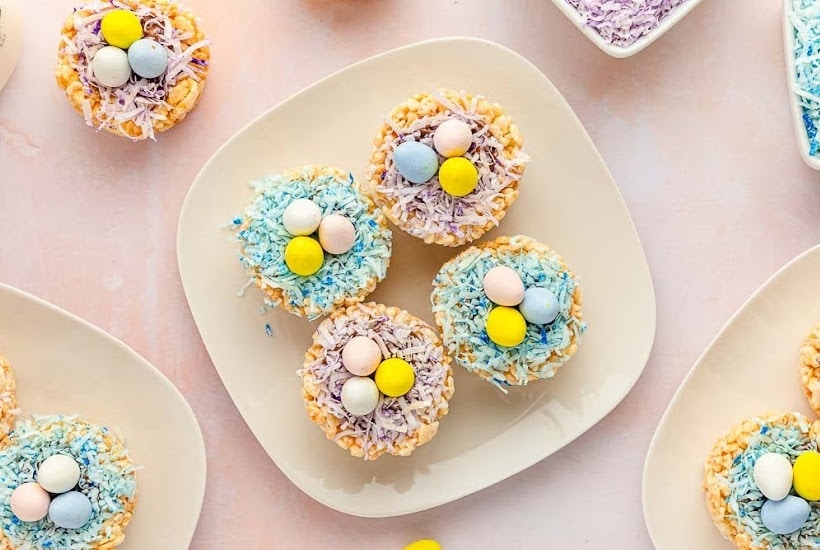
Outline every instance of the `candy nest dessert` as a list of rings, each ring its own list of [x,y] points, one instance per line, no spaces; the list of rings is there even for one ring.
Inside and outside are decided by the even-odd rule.
[[[557,371],[577,350],[580,337],[587,329],[582,317],[582,298],[579,280],[555,251],[529,237],[519,236],[503,237],[467,249],[443,265],[433,281],[432,306],[447,351],[459,365],[505,391],[505,386],[524,385],[533,380],[553,377]]]
[[[805,339],[800,351],[800,367],[803,390],[809,401],[810,405],[816,414],[820,415],[820,323],[812,328],[809,334]]]
[[[399,105],[389,114],[374,140],[375,149],[370,158],[367,183],[375,200],[392,222],[412,236],[423,239],[425,243],[434,243],[447,246],[457,246],[473,241],[498,224],[518,195],[520,181],[529,158],[522,150],[522,138],[517,127],[499,105],[465,92],[445,89],[416,95]]]
[[[313,343],[307,351],[303,368],[298,372],[303,381],[302,395],[310,419],[322,428],[326,436],[356,457],[373,460],[385,453],[407,457],[417,447],[431,440],[437,433],[440,419],[448,413],[448,401],[455,392],[451,364],[435,331],[420,319],[401,309],[368,302],[337,310],[319,325],[313,336]]]
[[[385,218],[370,198],[360,192],[359,186],[351,174],[336,168],[307,166],[250,182],[256,196],[243,214],[233,220],[240,248],[240,260],[253,282],[264,292],[267,306],[279,306],[294,314],[314,319],[335,309],[362,301],[386,275],[392,249],[392,235]]]
[[[75,8],[63,25],[55,77],[75,109],[82,114],[87,125],[135,140],[155,139],[155,134],[169,129],[182,120],[196,105],[203,91],[209,67],[210,49],[194,15],[171,0],[93,0]]]

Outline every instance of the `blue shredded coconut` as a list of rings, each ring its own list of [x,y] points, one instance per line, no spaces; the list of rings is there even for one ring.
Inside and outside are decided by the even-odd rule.
[[[350,173],[343,177],[325,172],[318,175],[306,167],[300,171],[268,176],[250,183],[256,194],[254,201],[242,215],[237,237],[241,245],[241,264],[253,276],[258,274],[265,286],[282,289],[285,301],[294,308],[305,308],[305,314],[311,320],[320,317],[352,297],[363,297],[363,292],[374,279],[378,282],[384,279],[391,254],[392,234],[385,222],[379,223],[381,214],[376,211],[375,205],[360,192]],[[286,231],[281,221],[286,207],[298,198],[308,198],[320,207],[323,215],[338,214],[346,216],[356,228],[356,243],[350,251],[337,255],[325,254],[324,264],[317,273],[307,277],[297,275],[290,271],[284,260],[284,248],[293,237]],[[279,305],[266,300],[267,306]]]
[[[791,11],[787,14],[793,30],[794,44],[793,54],[795,75],[795,87],[793,91],[797,96],[802,113],[802,118],[809,143],[809,155],[817,157],[820,146],[817,136],[820,119],[820,56],[815,54],[820,43],[820,4],[815,0],[793,0]]]
[[[108,432],[100,427],[80,421],[74,417],[56,416],[37,417],[17,424],[0,451],[0,520],[5,536],[19,549],[56,548],[63,550],[85,550],[107,539],[104,523],[125,510],[125,503],[134,498],[136,491],[135,468],[128,458],[127,450],[122,449],[122,454],[113,455],[102,437]],[[88,523],[79,529],[65,529],[55,526],[48,518],[35,522],[22,522],[11,512],[10,499],[13,489],[24,483],[36,481],[36,471],[42,461],[55,454],[68,454],[81,464],[81,477],[78,490],[88,496],[91,501],[93,514]]]
[[[271,326],[270,324],[266,324],[265,327],[265,331],[268,336],[272,336],[273,335],[273,331]]]

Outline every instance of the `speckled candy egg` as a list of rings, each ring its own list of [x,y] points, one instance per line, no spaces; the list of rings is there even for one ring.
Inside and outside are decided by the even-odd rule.
[[[419,184],[429,181],[436,173],[439,167],[437,154],[431,147],[415,141],[407,141],[400,144],[393,152],[393,161],[398,172],[405,178],[412,183]]]
[[[522,280],[518,274],[511,268],[504,266],[495,266],[486,273],[483,279],[483,288],[485,293],[490,300],[498,305],[507,306],[517,306],[524,298],[525,292]]]
[[[355,228],[352,222],[344,216],[336,214],[332,214],[321,220],[318,230],[319,241],[323,249],[330,254],[342,254],[350,250],[355,245]]]
[[[403,550],[442,550],[441,545],[437,541],[430,539],[422,539],[414,542],[406,546]]]
[[[796,493],[808,501],[816,501],[820,500],[820,453],[813,451],[807,451],[800,454],[795,461],[793,467],[793,483]]]
[[[788,495],[792,487],[793,476],[791,461],[785,456],[778,453],[769,453],[759,456],[754,464],[753,473],[753,479],[758,488],[765,497],[772,500],[781,500]]]
[[[479,176],[477,169],[469,160],[463,157],[453,157],[448,159],[443,162],[439,170],[439,183],[444,191],[454,197],[461,197],[469,194],[477,187]]]
[[[368,376],[374,372],[378,367],[382,360],[382,356],[381,351],[377,343],[371,339],[363,336],[356,336],[349,341],[344,347],[342,351],[342,362],[344,367],[351,373],[358,376]]]
[[[810,507],[807,501],[799,497],[789,495],[780,501],[768,500],[764,502],[760,510],[761,520],[765,527],[775,534],[786,535],[793,533],[801,529],[808,519],[810,512]]]
[[[108,12],[101,20],[101,34],[107,43],[118,48],[126,49],[143,36],[143,31],[142,24],[138,16],[134,12],[121,9],[117,9]]]
[[[434,133],[433,141],[435,149],[443,156],[449,158],[463,155],[468,151],[473,139],[471,128],[467,123],[457,119],[449,119],[438,126]]]
[[[64,493],[71,490],[78,484],[80,476],[80,467],[76,460],[70,456],[63,454],[56,454],[45,459],[39,467],[37,473],[37,482],[47,491],[55,494]]]
[[[504,306],[500,306],[495,308],[488,314],[485,327],[489,338],[496,344],[503,347],[513,347],[518,345],[523,342],[526,336],[526,323],[520,312],[516,309]]]
[[[13,514],[20,520],[24,522],[32,522],[39,521],[47,515],[51,500],[50,496],[38,483],[30,482],[18,486],[12,493],[10,500],[10,506]]]
[[[324,256],[323,251],[318,241],[310,237],[304,236],[296,236],[286,245],[284,257],[287,267],[295,274],[306,277],[315,274],[322,267],[324,260]]]
[[[130,78],[132,73],[128,58],[128,54],[124,51],[116,47],[110,46],[105,46],[96,52],[92,61],[91,66],[93,74],[96,79],[101,85],[109,87],[119,87],[126,83]]]
[[[140,39],[133,43],[128,50],[128,58],[132,71],[143,78],[155,78],[161,76],[165,71],[168,65],[168,57],[164,48],[157,41],[150,39]]]
[[[386,395],[390,397],[399,397],[406,394],[413,386],[415,382],[415,372],[410,364],[406,361],[400,358],[389,358],[382,362],[376,371],[375,380],[379,390]]]
[[[343,384],[341,392],[341,398],[342,404],[347,411],[354,415],[363,416],[372,412],[377,407],[379,396],[379,390],[376,384],[371,378],[362,376],[355,376],[350,378]]]
[[[545,325],[553,322],[559,314],[560,310],[558,299],[552,291],[546,288],[540,287],[531,287],[526,290],[523,300],[519,306],[519,310],[528,322],[538,325]]]
[[[322,216],[322,212],[318,205],[311,200],[304,198],[300,198],[295,200],[287,206],[283,214],[283,224],[285,228],[291,235],[298,236],[309,235],[316,231],[320,224]]]
[[[53,499],[49,507],[48,515],[50,520],[57,526],[66,529],[76,529],[81,527],[87,523],[90,519],[92,514],[92,506],[88,497],[80,492],[72,491],[58,496]]]

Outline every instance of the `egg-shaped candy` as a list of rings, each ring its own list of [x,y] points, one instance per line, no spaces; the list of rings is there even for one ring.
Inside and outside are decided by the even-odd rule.
[[[56,496],[51,502],[48,513],[49,519],[57,526],[66,529],[77,529],[83,526],[90,520],[92,513],[92,506],[88,497],[82,493],[73,491]]]
[[[406,394],[413,386],[415,382],[415,372],[410,364],[406,361],[400,358],[390,358],[383,361],[376,370],[375,381],[380,391],[390,397],[398,397]]]
[[[291,235],[298,236],[310,235],[316,231],[320,224],[322,217],[322,213],[320,207],[310,199],[302,198],[293,201],[286,207],[283,216],[283,224],[285,228]]]
[[[523,283],[520,277],[516,271],[506,266],[495,266],[486,273],[483,279],[483,289],[489,300],[499,305],[506,306],[516,306],[523,300],[525,291]]]
[[[103,37],[108,44],[115,47],[123,49],[127,49],[135,42],[143,37],[143,31],[142,24],[136,13],[118,8],[107,13],[101,20],[101,32]]]
[[[38,483],[30,482],[18,486],[12,493],[10,500],[10,505],[12,513],[20,520],[24,522],[34,522],[43,519],[47,514],[51,500],[50,496]]]
[[[460,156],[465,154],[472,143],[473,136],[470,126],[466,123],[457,119],[448,119],[439,125],[435,131],[433,139],[435,149],[438,153],[447,158]]]
[[[347,343],[342,350],[342,363],[346,370],[355,375],[360,376],[368,376],[375,372],[382,360],[382,355],[381,350],[376,342],[369,338],[364,336],[356,336]]]
[[[111,46],[105,46],[96,52],[91,63],[92,72],[95,78],[101,85],[109,87],[119,87],[126,83],[130,78],[132,73],[126,52],[118,48]]]
[[[519,306],[519,310],[528,322],[538,325],[545,325],[553,322],[559,314],[560,310],[558,299],[552,291],[546,288],[540,287],[530,287],[525,291],[523,300]]]
[[[476,188],[479,177],[476,167],[467,159],[463,157],[453,157],[448,159],[443,162],[439,170],[439,181],[441,186],[444,191],[452,196],[461,197],[470,193]]]
[[[322,267],[324,260],[324,255],[321,246],[318,241],[310,237],[304,236],[296,236],[286,245],[285,252],[285,262],[288,268],[294,273],[301,276],[309,276],[315,274]]]
[[[784,455],[777,453],[766,453],[757,458],[753,470],[753,479],[758,488],[765,497],[772,500],[781,500],[788,495],[792,487],[793,476],[792,465],[789,459]]]
[[[64,454],[55,454],[45,459],[39,467],[37,473],[37,482],[47,491],[55,494],[64,493],[71,490],[78,484],[81,472],[80,467],[76,460],[72,457]]]
[[[429,181],[435,175],[438,168],[438,158],[435,151],[430,147],[419,142],[413,141],[407,141],[400,144],[393,152],[393,161],[398,172],[406,179],[412,183],[419,184]]]
[[[168,56],[165,50],[159,43],[152,39],[145,38],[136,41],[128,49],[128,57],[129,63],[134,73],[143,78],[155,78],[160,76],[165,73],[168,65]]]
[[[486,329],[488,337],[495,343],[500,346],[507,347],[513,347],[520,344],[524,339],[526,335],[526,323],[523,316],[517,309],[504,306],[500,306],[495,308],[488,314],[486,322]]]
[[[379,390],[376,383],[371,378],[362,376],[355,376],[350,378],[343,384],[341,392],[341,399],[343,407],[349,412],[354,415],[363,416],[372,412],[377,407],[379,396]]]
[[[332,214],[321,220],[318,230],[319,241],[325,251],[331,254],[342,254],[349,251],[355,245],[355,228],[353,224],[347,217],[336,214]]]
[[[800,454],[795,461],[793,467],[793,485],[796,493],[800,496],[809,501],[816,501],[820,500],[820,453],[813,451],[807,451]]]
[[[406,546],[403,550],[442,550],[441,545],[437,541],[430,539],[422,539],[414,542]]]
[[[799,497],[789,495],[780,501],[768,500],[764,502],[760,510],[760,515],[763,525],[772,532],[779,535],[787,535],[795,532],[802,528],[808,519],[810,512],[810,507],[807,501]]]

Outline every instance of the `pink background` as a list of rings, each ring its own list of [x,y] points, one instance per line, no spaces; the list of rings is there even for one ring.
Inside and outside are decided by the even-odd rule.
[[[201,105],[188,120],[155,143],[136,144],[86,128],[61,95],[52,75],[58,29],[70,3],[41,0],[22,0],[27,31],[19,66],[0,98],[0,280],[52,301],[123,339],[162,371],[184,392],[201,422],[209,455],[208,489],[193,549],[397,549],[417,538],[436,536],[447,550],[540,548],[637,549],[652,548],[642,518],[640,491],[644,455],[660,415],[692,363],[733,311],[778,267],[820,239],[820,176],[801,163],[791,128],[783,61],[780,2],[773,0],[708,0],[645,52],[626,60],[613,60],[596,49],[548,0],[242,0],[189,0],[213,42],[213,71]],[[241,419],[216,375],[190,316],[177,273],[175,247],[177,217],[187,189],[205,161],[223,141],[268,108],[316,80],[372,54],[423,39],[448,35],[473,35],[493,40],[519,51],[546,73],[567,97],[601,151],[627,201],[644,244],[656,286],[659,325],[654,352],[636,388],[611,415],[570,446],[510,480],[441,508],[402,518],[371,520],[349,517],[326,508],[299,492],[274,466]]]

